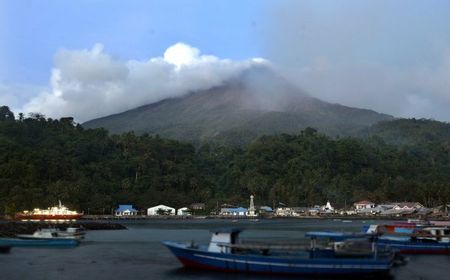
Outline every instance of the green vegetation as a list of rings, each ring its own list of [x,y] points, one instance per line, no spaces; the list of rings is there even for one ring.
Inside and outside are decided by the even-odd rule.
[[[92,213],[108,213],[120,203],[132,203],[136,207],[142,209],[162,203],[178,208],[194,202],[206,202],[211,209],[217,202],[247,205],[249,194],[255,194],[255,200],[258,205],[280,202],[298,206],[323,203],[328,199],[334,203],[343,206],[359,199],[370,199],[376,202],[387,201],[419,201],[428,206],[440,205],[450,200],[450,137],[432,137],[423,141],[414,141],[410,144],[397,146],[385,143],[382,137],[374,136],[364,140],[353,138],[333,139],[317,133],[315,129],[307,128],[297,135],[263,136],[244,146],[222,146],[204,145],[197,148],[190,144],[148,135],[136,135],[132,133],[109,136],[105,129],[84,129],[70,118],[55,120],[36,114],[24,119],[22,114],[16,119],[7,107],[3,105],[0,109],[0,212],[12,213],[18,210],[55,205],[59,199],[70,207]],[[434,125],[426,128],[439,136],[441,127]]]

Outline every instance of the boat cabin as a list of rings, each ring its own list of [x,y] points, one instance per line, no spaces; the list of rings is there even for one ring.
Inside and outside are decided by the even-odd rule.
[[[239,239],[239,234],[241,231],[240,229],[232,228],[230,229],[226,229],[212,230],[211,233],[211,240],[208,249],[209,252],[228,253],[232,253],[232,249],[230,246],[226,246],[226,245],[230,245],[237,244]]]
[[[419,235],[417,236],[418,239],[427,240],[433,240],[439,242],[450,243],[450,229],[446,227],[427,227],[419,231]],[[420,235],[421,233],[423,236]]]

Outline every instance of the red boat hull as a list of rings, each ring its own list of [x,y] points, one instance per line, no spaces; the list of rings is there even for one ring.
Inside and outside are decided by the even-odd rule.
[[[79,219],[84,215],[82,214],[62,215],[44,215],[34,214],[30,215],[24,214],[16,214],[16,219],[23,220],[75,220]]]

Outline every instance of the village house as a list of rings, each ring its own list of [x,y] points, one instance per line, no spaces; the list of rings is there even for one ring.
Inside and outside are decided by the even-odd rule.
[[[271,207],[267,206],[263,206],[259,207],[259,212],[262,213],[267,214],[271,214],[273,213],[273,209]]]
[[[147,209],[147,214],[148,216],[163,215],[175,215],[175,208],[170,207],[165,205],[158,205]]]
[[[356,211],[364,209],[368,209],[375,208],[375,203],[368,201],[364,200],[362,201],[356,202],[355,201],[354,206],[356,210]]]
[[[205,208],[205,203],[193,203],[190,205],[190,209],[195,210],[204,210]]]
[[[425,207],[424,206],[418,202],[395,202],[393,203],[389,203],[394,206],[393,207],[394,210],[415,210],[421,208]]]
[[[132,205],[119,205],[119,206],[115,211],[115,216],[132,216],[137,215],[138,211],[135,209],[134,209]]]
[[[231,208],[221,208],[220,213],[220,215],[225,216],[246,216],[248,212],[248,210],[247,208],[239,207],[235,207]]]
[[[282,206],[284,207],[279,207],[275,209],[275,215],[277,216],[286,217],[290,216],[294,216],[294,212],[292,208]]]
[[[191,211],[190,209],[186,207],[181,207],[183,208],[179,208],[177,211],[177,215],[182,216],[187,216],[191,215]]]

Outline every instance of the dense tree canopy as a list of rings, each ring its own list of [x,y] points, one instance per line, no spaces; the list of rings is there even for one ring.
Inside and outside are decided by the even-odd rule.
[[[120,203],[131,203],[141,209],[163,203],[177,208],[196,202],[206,202],[212,209],[217,203],[248,204],[248,195],[253,194],[258,205],[280,202],[295,206],[307,206],[329,201],[342,206],[360,199],[369,199],[377,202],[415,200],[430,206],[439,205],[450,200],[450,140],[446,138],[399,146],[388,145],[379,137],[373,137],[363,140],[352,138],[333,139],[320,134],[310,127],[298,135],[263,136],[244,147],[222,147],[206,145],[195,147],[189,144],[147,135],[138,136],[132,133],[110,136],[104,129],[84,129],[70,118],[55,120],[36,114],[26,118],[15,119],[9,107],[0,107],[0,212],[11,213],[20,210],[53,205],[60,199],[70,207],[92,213],[108,213]]]

